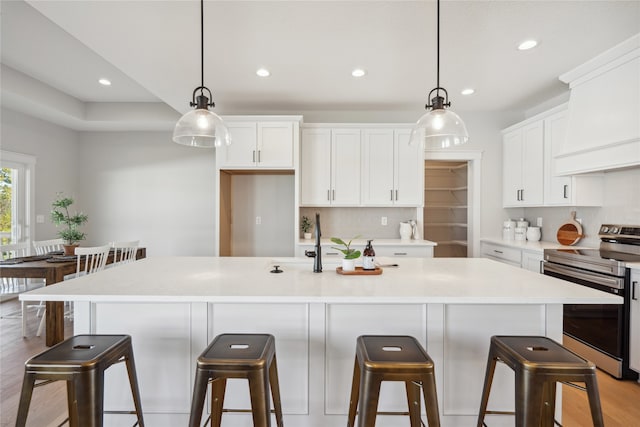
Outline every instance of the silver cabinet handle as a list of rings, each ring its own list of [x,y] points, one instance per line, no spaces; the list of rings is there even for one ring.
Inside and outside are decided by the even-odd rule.
[[[255,164],[256,160],[256,152],[257,151],[253,150],[252,155],[252,162],[254,162]]]
[[[394,252],[394,256],[405,256],[408,254],[405,252]]]
[[[390,190],[390,200],[393,201],[393,190]]]
[[[332,192],[332,200],[336,201],[335,200],[335,189],[333,189]]]
[[[330,191],[332,190],[328,189],[327,192],[327,200],[329,201],[331,200]]]
[[[495,253],[503,254],[503,251],[498,250],[494,250]]]
[[[396,188],[395,193],[395,199],[397,202],[398,198],[398,191]]]
[[[636,290],[638,283],[639,282],[635,281],[633,282],[632,283],[632,300],[637,300],[638,298],[636,296]]]
[[[567,199],[568,197],[567,195],[568,185],[564,185],[563,188],[563,198]]]
[[[257,160],[259,164],[261,161],[261,150],[258,150],[258,160]]]

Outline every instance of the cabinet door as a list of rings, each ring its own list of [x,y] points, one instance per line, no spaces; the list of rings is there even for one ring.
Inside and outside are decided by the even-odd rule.
[[[543,166],[544,160],[543,121],[539,121],[527,126],[523,127],[522,176],[522,182],[521,201],[523,206],[539,206],[543,204],[543,185],[544,175]]]
[[[394,203],[396,191],[394,185],[394,133],[393,129],[364,129],[362,132],[362,162],[363,166],[362,183],[362,203],[365,205],[388,206]]]
[[[394,204],[397,206],[422,206],[424,198],[424,154],[421,148],[421,144],[409,144],[410,140],[411,130],[407,129],[394,131],[394,182],[395,186],[394,193]]]
[[[522,251],[522,268],[538,273],[542,272],[541,271],[541,266],[540,264],[543,260],[543,254],[541,253]]]
[[[631,300],[630,339],[630,368],[640,373],[640,269],[632,269],[631,274],[632,296]]]
[[[304,129],[302,135],[300,173],[300,201],[301,205],[328,206],[330,203],[331,181],[331,129]]]
[[[294,140],[293,135],[293,122],[262,122],[257,124],[257,150],[256,159],[258,167],[270,167],[291,168],[294,166],[293,149]]]
[[[330,197],[332,206],[358,206],[360,203],[361,181],[361,154],[360,129],[333,129],[331,135],[332,141],[331,148],[331,169],[332,185]]]
[[[522,130],[518,129],[504,135],[503,142],[503,207],[517,206],[521,206],[520,195],[520,191],[522,188],[522,173],[521,166],[523,153],[522,152]]]
[[[230,133],[231,139],[231,145],[218,148],[216,155],[221,157],[218,160],[218,165],[222,167],[252,167],[256,165],[257,122],[228,122],[227,127]]]
[[[572,189],[571,187],[572,181],[571,177],[563,177],[555,175],[555,157],[560,151],[566,135],[567,123],[567,111],[562,111],[545,119],[545,185],[545,190],[544,199],[545,205],[566,205],[571,203]]]

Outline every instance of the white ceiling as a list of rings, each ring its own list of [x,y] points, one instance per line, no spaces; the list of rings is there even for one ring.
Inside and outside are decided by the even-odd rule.
[[[205,85],[212,90],[219,114],[255,114],[302,113],[315,110],[422,111],[429,91],[436,85],[435,1],[205,1]],[[200,84],[199,2],[191,0],[168,1],[42,1],[2,0],[2,63],[84,102],[163,102],[182,113],[187,110],[193,89]],[[441,85],[448,90],[455,111],[523,111],[568,90],[557,77],[640,31],[640,1],[535,1],[443,0],[441,7]],[[537,48],[522,53],[516,49],[518,42],[535,37],[540,43]],[[260,65],[271,69],[272,77],[258,78],[254,72]],[[356,66],[368,70],[365,77],[357,80],[349,74]],[[96,80],[106,76],[114,82],[111,87],[101,87]],[[459,91],[469,86],[477,90],[473,96],[462,96]]]

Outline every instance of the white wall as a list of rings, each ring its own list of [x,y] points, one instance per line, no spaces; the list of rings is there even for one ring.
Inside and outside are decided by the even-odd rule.
[[[80,192],[88,207],[89,223],[87,244],[102,244],[117,240],[140,240],[140,245],[147,247],[147,255],[178,255],[213,256],[214,228],[215,151],[210,149],[197,149],[172,143],[170,132],[88,132],[81,134],[80,148],[81,172]]]
[[[56,197],[56,193],[61,192],[75,198],[77,210],[86,210],[87,205],[79,193],[79,180],[81,165],[79,150],[79,137],[77,132],[10,110],[2,108],[1,112],[0,149],[9,151],[32,155],[36,157],[35,176],[35,201],[34,214],[44,215],[46,221],[42,224],[36,224],[32,239],[37,240],[44,240],[57,238],[55,226],[51,222],[49,218],[51,203]]]

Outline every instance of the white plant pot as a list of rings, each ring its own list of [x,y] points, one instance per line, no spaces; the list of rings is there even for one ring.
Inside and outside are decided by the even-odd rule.
[[[312,233],[304,233],[303,236],[304,234],[304,239],[309,240],[312,238]]]
[[[345,271],[355,271],[355,259],[342,259],[342,270]]]

